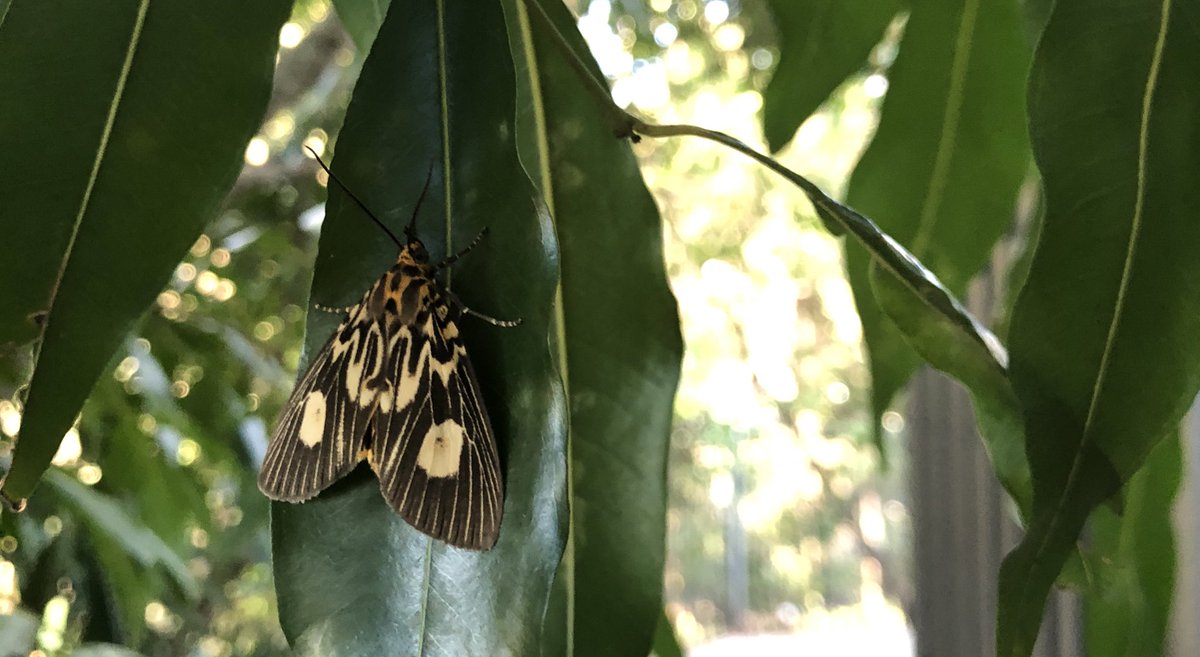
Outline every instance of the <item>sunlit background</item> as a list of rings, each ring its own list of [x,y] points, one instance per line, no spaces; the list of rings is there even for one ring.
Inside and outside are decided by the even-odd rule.
[[[42,656],[95,637],[125,637],[148,655],[248,656],[284,654],[270,579],[266,505],[246,464],[261,460],[269,426],[291,387],[303,333],[304,303],[326,184],[301,146],[323,152],[341,120],[361,59],[325,0],[306,0],[281,31],[278,79],[268,118],[245,152],[246,167],[220,215],[197,241],[139,330],[120,353],[54,460],[56,468],[26,514],[0,518],[0,613],[14,613]],[[911,656],[911,634],[901,606],[910,595],[902,415],[886,414],[881,433],[890,459],[885,469],[874,446],[859,323],[843,272],[839,241],[824,231],[799,192],[740,155],[701,140],[644,141],[634,147],[663,216],[667,262],[687,344],[672,441],[665,607],[679,640],[692,656],[816,654]],[[695,124],[729,133],[762,150],[761,93],[779,53],[764,0],[595,0],[573,4],[581,29],[621,105],[656,122]],[[779,159],[837,196],[873,129],[891,54],[886,44],[873,53],[871,69],[852,79],[802,127]],[[20,408],[14,401],[0,400],[4,452],[20,427]],[[22,372],[6,370],[0,383],[11,400]],[[97,604],[105,586],[124,592],[116,605]],[[77,620],[91,614],[90,637]]]

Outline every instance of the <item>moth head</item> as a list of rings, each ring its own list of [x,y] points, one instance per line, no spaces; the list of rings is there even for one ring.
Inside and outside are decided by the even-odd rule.
[[[401,264],[410,264],[423,265],[428,263],[429,258],[428,253],[422,242],[414,236],[410,236],[406,245],[402,250],[398,259]]]

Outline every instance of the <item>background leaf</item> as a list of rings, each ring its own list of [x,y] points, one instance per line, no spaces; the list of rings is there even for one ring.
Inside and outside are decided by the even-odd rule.
[[[1103,505],[1093,513],[1089,542],[1095,548],[1094,563],[1098,584],[1085,600],[1087,643],[1089,654],[1098,657],[1153,657],[1164,654],[1176,572],[1176,555],[1171,513],[1181,482],[1183,453],[1179,433],[1163,441],[1152,453],[1143,467],[1127,484],[1123,512],[1119,515]]]
[[[571,409],[571,543],[559,573],[563,596],[547,615],[548,634],[557,634],[562,626],[571,647],[557,648],[549,637],[545,654],[644,655],[649,651],[661,610],[666,521],[666,463],[672,408],[682,349],[676,305],[668,286],[662,256],[661,223],[629,146],[608,132],[602,115],[542,27],[525,13],[529,8],[519,1],[509,3],[514,52],[523,64],[529,96],[522,112],[522,157],[546,197],[562,249],[561,327]],[[576,53],[588,53],[568,10],[556,0],[541,3]],[[585,55],[594,75],[600,75],[591,58]]]
[[[22,66],[0,66],[0,130],[7,140],[0,152],[0,168],[19,174],[0,177],[0,230],[7,236],[0,257],[0,278],[24,281],[0,302],[0,343],[13,344],[33,337],[25,318],[32,312],[49,310],[23,419],[20,444],[3,489],[13,499],[28,497],[105,364],[207,222],[240,168],[242,150],[261,118],[270,86],[279,29],[291,3],[277,0],[245,4],[225,0],[197,5],[186,3],[108,3],[96,6],[13,0],[0,26],[0,62],[22,61]],[[72,102],[62,102],[60,89],[73,89]]]
[[[969,278],[984,264],[994,242],[1012,221],[1017,189],[1026,171],[1029,158],[1022,101],[1028,54],[1019,8],[1016,2],[940,1],[913,2],[898,55],[888,74],[889,84],[877,133],[850,179],[847,204],[874,219],[881,229],[903,244],[941,279],[954,294],[961,295]],[[881,312],[870,291],[869,255],[855,245],[847,247],[847,270],[860,314],[872,378],[872,406],[878,419],[918,365],[918,359],[894,325]]]
[[[770,82],[763,92],[763,128],[770,151],[778,151],[790,141],[801,123],[818,108],[843,81],[867,64],[868,56],[902,5],[896,0],[770,0],[768,4],[776,21],[779,38],[779,61]]]
[[[385,17],[391,0],[331,0],[342,23],[354,42],[357,49],[362,53],[368,52]]]
[[[560,378],[551,359],[556,342],[549,330],[557,271],[557,248],[548,217],[536,209],[536,193],[517,160],[513,119],[514,80],[499,4],[424,1],[393,6],[365,63],[339,138],[333,170],[390,226],[405,224],[432,165],[432,183],[416,225],[434,258],[470,241],[485,224],[492,229],[487,239],[453,269],[453,288],[468,306],[490,314],[525,319],[519,328],[501,329],[467,318],[460,324],[496,430],[506,471],[506,509],[497,546],[486,553],[462,551],[432,540],[414,530],[387,505],[365,467],[305,505],[274,504],[272,530],[281,623],[298,654],[321,655],[536,653],[553,572],[561,557],[565,536],[565,407]],[[332,187],[313,284],[312,301],[336,307],[352,302],[395,260],[396,248],[336,187]],[[339,320],[331,315],[311,313],[307,339],[309,351],[322,344]]]
[[[1200,240],[1200,225],[1193,220],[1200,193],[1194,182],[1200,171],[1195,118],[1200,112],[1200,48],[1194,4],[1130,2],[1114,15],[1111,5],[1085,0],[1056,2],[1040,43],[1029,82],[1031,132],[1045,188],[1046,212],[1037,250],[1014,312],[1009,336],[1014,389],[1024,409],[1028,453],[1035,484],[1033,521],[1023,543],[1007,557],[1001,572],[998,645],[1000,655],[1027,655],[1032,648],[1047,592],[1091,510],[1117,492],[1141,466],[1151,449],[1174,430],[1200,386],[1200,311],[1200,265],[1193,248]],[[1104,33],[1102,43],[1080,36]]]

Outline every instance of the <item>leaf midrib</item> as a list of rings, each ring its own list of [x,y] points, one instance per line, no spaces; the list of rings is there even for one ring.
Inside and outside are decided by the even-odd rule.
[[[950,84],[934,166],[918,223],[918,228],[912,243],[912,253],[919,258],[923,256],[933,233],[944,197],[956,144],[957,134],[961,120],[961,111],[965,98],[964,88],[971,55],[972,38],[978,18],[980,0],[966,0],[955,41],[955,50],[950,73]]]
[[[150,0],[140,0],[137,12],[124,58],[93,160],[93,164],[85,187],[60,266],[57,272],[55,281],[50,291],[48,310],[52,310],[75,245],[80,227],[90,205],[91,196],[106,154],[118,111],[124,96],[125,88],[132,65],[140,40]],[[41,329],[43,340],[51,318],[49,314]]]

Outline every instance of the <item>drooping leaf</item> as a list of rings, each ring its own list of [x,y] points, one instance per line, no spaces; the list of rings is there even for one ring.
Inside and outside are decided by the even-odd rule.
[[[899,0],[772,0],[768,3],[774,17],[779,38],[779,62],[769,83],[763,93],[763,122],[766,139],[771,152],[778,151],[790,141],[801,123],[821,105],[830,94],[852,74],[866,65],[870,51],[880,40],[885,30],[901,6]]]
[[[1200,143],[1195,138],[1200,110],[1200,38],[1195,29],[1196,3],[1129,2],[1116,13],[1109,4],[1088,0],[1066,0],[1055,3],[1037,52],[1030,80],[1030,126],[1038,165],[1044,179],[1046,212],[1036,254],[1014,311],[1010,331],[1011,378],[1025,415],[1027,449],[1034,481],[1034,517],[1024,541],[1006,559],[1001,572],[997,645],[1000,656],[1030,654],[1047,592],[1090,512],[1118,491],[1141,466],[1153,447],[1172,432],[1200,386],[1200,260],[1194,256],[1200,228],[1193,215],[1200,200]],[[1103,40],[1081,36],[1103,34]]]
[[[87,4],[13,0],[0,24],[0,128],[0,168],[9,173],[0,177],[1,279],[15,282],[0,299],[0,344],[12,345],[36,337],[36,326],[26,319],[34,313],[47,312],[13,465],[4,482],[4,492],[14,500],[29,496],[105,364],[209,218],[242,165],[242,150],[261,118],[269,93],[278,33],[292,3],[282,0],[245,3],[222,0],[200,4],[135,2]],[[63,102],[63,89],[71,90],[70,102]]]
[[[274,564],[281,622],[292,647],[301,655],[462,654],[536,654],[553,573],[561,558],[566,529],[565,468],[566,411],[561,379],[551,359],[558,338],[549,331],[557,279],[557,247],[549,218],[537,209],[536,192],[518,161],[513,121],[515,84],[500,4],[423,1],[393,4],[374,42],[337,139],[333,170],[385,222],[398,229],[406,223],[431,168],[431,183],[416,226],[434,258],[467,243],[486,225],[489,237],[452,269],[451,287],[467,306],[495,316],[524,318],[519,328],[501,329],[466,317],[460,324],[500,445],[506,484],[505,511],[497,547],[482,553],[456,549],[426,537],[409,526],[383,501],[377,481],[363,468],[306,504],[275,503],[272,508]],[[310,301],[334,307],[353,303],[395,260],[396,248],[337,187],[331,185]],[[310,312],[306,342],[310,353],[327,338],[339,320],[331,315]]]
[[[933,366],[955,377],[968,388],[992,464],[1002,484],[1026,517],[1032,506],[1032,486],[1028,462],[1024,453],[1024,429],[1018,404],[1008,379],[1006,354],[997,341],[986,328],[953,321],[923,304],[912,303],[910,292],[897,278],[877,267],[871,267],[870,276],[874,296],[881,308],[903,333],[909,344]]]
[[[954,294],[961,295],[969,278],[984,264],[994,243],[1012,220],[1016,195],[1029,159],[1023,110],[1023,88],[1029,55],[1017,2],[942,1],[913,2],[897,57],[889,72],[889,85],[877,133],[850,179],[847,203],[867,215],[929,267]],[[847,269],[861,319],[872,378],[872,405],[876,418],[883,413],[919,363],[900,331],[886,318],[871,295],[868,274],[870,256],[854,244],[847,247]]]
[[[676,304],[668,288],[662,253],[661,224],[629,146],[607,130],[603,116],[545,30],[528,12],[536,9],[518,0],[508,3],[512,49],[524,75],[520,130],[521,156],[540,187],[553,216],[562,251],[562,272],[560,328],[571,409],[571,542],[558,578],[565,593],[548,614],[545,654],[604,655],[645,655],[649,651],[661,611],[666,519],[666,461],[673,401],[682,350]],[[600,75],[567,9],[556,0],[540,3],[575,52],[584,56],[593,75]]]
[[[1151,454],[1142,469],[1135,474],[1126,487],[1125,505],[1121,516],[1103,505],[1094,512],[1090,524],[1089,543],[1094,549],[1098,584],[1085,598],[1087,653],[1098,657],[1156,657],[1164,654],[1176,572],[1176,555],[1172,527],[1172,506],[1181,481],[1183,453],[1177,433],[1162,442]]]

